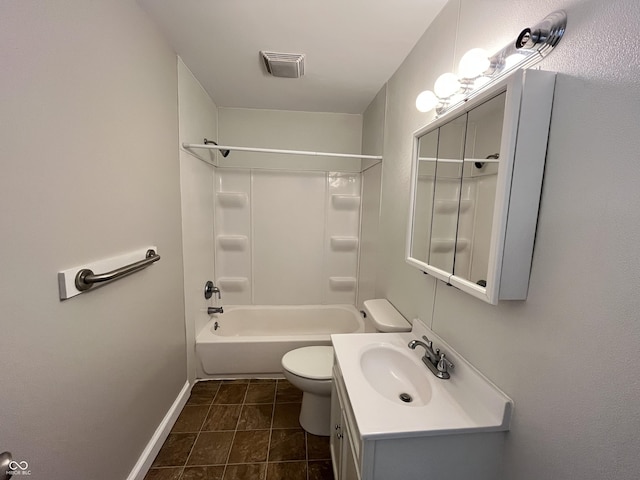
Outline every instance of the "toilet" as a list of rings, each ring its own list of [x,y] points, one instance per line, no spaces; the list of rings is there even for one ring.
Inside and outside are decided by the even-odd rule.
[[[285,354],[282,359],[283,372],[286,379],[303,392],[303,398],[299,420],[303,429],[315,435],[329,436],[331,383],[333,363],[333,346],[310,346],[296,349]]]
[[[283,372],[286,379],[303,392],[303,397],[299,421],[303,429],[312,434],[322,436],[330,436],[331,383],[333,364],[333,346],[309,346],[292,350],[285,354],[282,359]],[[363,312],[365,319],[371,326],[370,330],[378,332],[396,332],[411,331],[411,326],[403,316],[385,299],[372,299],[364,302],[364,308]]]

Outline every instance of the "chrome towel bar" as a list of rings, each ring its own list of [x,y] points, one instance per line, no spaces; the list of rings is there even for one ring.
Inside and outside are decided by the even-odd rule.
[[[152,248],[146,251],[146,258],[137,262],[127,265],[105,273],[95,274],[91,269],[83,269],[79,270],[75,277],[75,286],[80,291],[85,291],[89,289],[96,283],[100,283],[118,279],[122,277],[141,270],[155,262],[159,261],[161,257]]]

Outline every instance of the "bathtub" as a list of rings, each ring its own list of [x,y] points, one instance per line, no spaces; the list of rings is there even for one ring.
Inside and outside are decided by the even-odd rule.
[[[198,374],[203,377],[210,376],[269,374],[282,375],[281,359],[284,354],[292,349],[313,345],[331,345],[330,335],[336,333],[357,333],[365,331],[364,321],[355,307],[348,305],[330,305],[310,306],[224,306],[224,313],[215,315],[196,337],[196,356],[198,360]]]

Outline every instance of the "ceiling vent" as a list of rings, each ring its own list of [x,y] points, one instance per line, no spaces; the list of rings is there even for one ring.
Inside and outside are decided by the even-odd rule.
[[[260,53],[266,69],[269,74],[276,77],[293,78],[298,78],[304,75],[304,54],[281,53],[275,52],[261,51]]]

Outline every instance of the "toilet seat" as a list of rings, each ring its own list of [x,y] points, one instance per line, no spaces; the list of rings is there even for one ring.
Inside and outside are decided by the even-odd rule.
[[[297,376],[314,380],[329,380],[332,378],[333,358],[333,347],[329,346],[311,346],[296,349],[288,352],[282,358],[282,365],[284,369]]]

